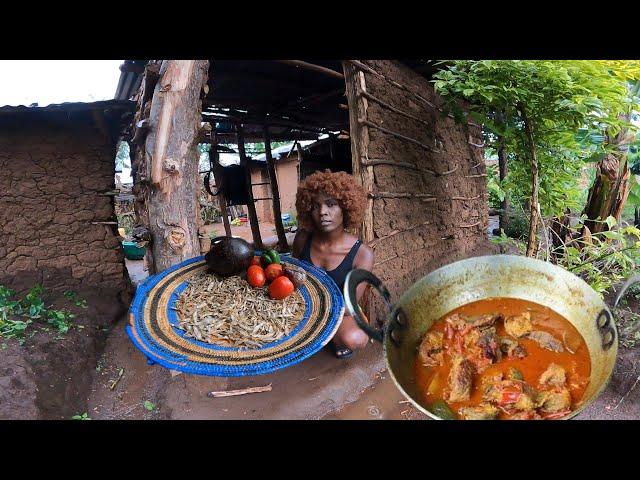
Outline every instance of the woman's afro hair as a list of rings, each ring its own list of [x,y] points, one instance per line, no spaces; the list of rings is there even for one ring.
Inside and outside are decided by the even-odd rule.
[[[313,227],[311,213],[313,205],[312,198],[314,194],[323,193],[335,199],[338,203],[342,210],[344,219],[344,227],[349,230],[356,228],[362,221],[367,198],[364,190],[355,180],[353,176],[343,172],[332,172],[328,170],[316,172],[308,176],[298,187],[296,198],[297,219],[300,227],[310,231]]]

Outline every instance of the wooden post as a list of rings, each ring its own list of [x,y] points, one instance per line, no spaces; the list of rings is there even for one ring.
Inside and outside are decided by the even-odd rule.
[[[345,74],[347,96],[349,106],[350,132],[353,174],[367,192],[372,192],[374,183],[374,167],[370,165],[364,166],[363,161],[368,161],[369,132],[366,125],[360,123],[358,119],[367,119],[368,101],[359,93],[367,91],[364,73],[360,71],[348,62],[344,61],[343,66]],[[373,198],[369,197],[367,201],[363,222],[358,232],[361,240],[366,244],[374,240],[373,219]]]
[[[146,191],[153,256],[152,273],[156,273],[200,254],[197,221],[199,217],[198,186],[199,182],[197,144],[200,136],[202,107],[201,94],[207,82],[208,60],[165,60],[162,64],[154,91],[149,114],[150,128],[145,143],[145,151],[149,184],[150,188]]]
[[[218,199],[223,221],[226,236],[231,237],[231,230],[228,215],[228,211],[225,197],[223,192],[224,186],[224,176],[222,172],[222,167],[219,163],[219,155],[217,151],[217,134],[214,129],[211,134],[211,148],[209,152],[210,157],[212,157],[214,179],[218,192]]]
[[[264,132],[265,152],[267,167],[270,179],[270,183],[272,192],[272,202],[275,222],[278,239],[278,244],[281,251],[288,251],[289,249],[282,221],[279,191],[275,167],[271,149],[271,143],[267,124],[264,127]]]
[[[264,247],[261,237],[255,206],[253,195],[252,186],[250,167],[247,160],[245,150],[243,128],[242,123],[236,124],[238,150],[240,158],[240,165],[244,167],[245,171],[245,185],[247,189],[248,201],[247,206],[249,221],[252,232],[254,247],[258,249],[263,249]]]

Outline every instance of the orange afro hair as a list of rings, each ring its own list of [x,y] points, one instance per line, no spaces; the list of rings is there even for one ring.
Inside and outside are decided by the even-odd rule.
[[[345,228],[350,230],[356,228],[362,221],[366,204],[366,194],[363,188],[355,181],[354,177],[344,172],[337,172],[333,173],[328,169],[322,172],[318,171],[307,177],[298,187],[296,198],[297,219],[300,226],[307,230],[312,229],[311,211],[313,206],[312,199],[313,195],[323,193],[332,197],[337,201],[343,213]]]

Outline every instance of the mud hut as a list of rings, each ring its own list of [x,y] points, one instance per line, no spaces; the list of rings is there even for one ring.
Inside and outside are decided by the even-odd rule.
[[[348,153],[334,159],[333,167],[350,171],[368,192],[369,202],[359,236],[375,250],[376,260],[374,271],[396,296],[431,269],[457,259],[467,257],[485,248],[488,218],[481,127],[472,123],[460,124],[443,112],[442,101],[435,93],[429,77],[435,70],[431,64],[413,61],[361,60],[309,62],[296,60],[258,61],[204,60],[200,61],[155,61],[147,63],[139,89],[120,89],[118,98],[138,101],[132,142],[138,209],[154,243],[151,271],[162,269],[197,254],[197,216],[194,208],[197,177],[196,144],[202,142],[237,144],[243,168],[247,166],[244,142],[265,142],[265,155],[272,195],[272,207],[281,250],[288,249],[281,221],[280,197],[270,145],[271,140],[297,140],[339,135],[350,138]],[[256,246],[262,245],[251,177],[248,168],[239,171],[245,184],[247,210]],[[212,148],[212,170],[218,185],[224,186],[225,179],[216,161],[216,148]],[[221,209],[225,211],[225,198],[221,195]]]
[[[68,103],[43,107],[5,106],[0,108],[0,283],[20,291],[40,283],[46,290],[60,291],[94,287],[123,292],[127,287],[127,278],[118,235],[113,203],[116,144],[132,118],[134,103],[127,101],[105,101],[90,103]]]

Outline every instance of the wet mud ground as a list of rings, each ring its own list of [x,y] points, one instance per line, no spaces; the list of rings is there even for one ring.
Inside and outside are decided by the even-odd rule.
[[[0,419],[69,418],[73,415],[85,413],[93,420],[122,419],[316,419],[339,420],[420,420],[429,418],[411,405],[395,386],[386,368],[380,344],[373,343],[349,360],[338,360],[326,349],[300,364],[268,375],[236,378],[203,377],[173,372],[158,365],[148,365],[144,356],[132,345],[125,332],[125,315],[116,314],[116,306],[99,295],[88,299],[89,309],[79,313],[78,322],[87,327],[72,331],[65,340],[57,340],[48,333],[38,333],[27,342],[28,348],[11,345],[0,352]],[[576,419],[640,420],[640,341],[629,349],[621,345],[613,376],[604,393]],[[207,392],[271,385],[272,391],[225,398],[208,398]],[[128,262],[130,277],[137,283],[146,277],[140,262]],[[635,312],[640,311],[637,300],[631,299],[626,306]],[[99,336],[89,334],[88,329],[91,324],[102,331]],[[627,335],[635,334],[632,328]]]

